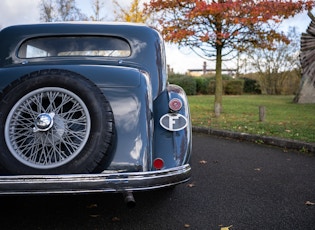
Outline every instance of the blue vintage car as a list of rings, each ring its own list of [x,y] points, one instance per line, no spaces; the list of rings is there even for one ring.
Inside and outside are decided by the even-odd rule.
[[[186,95],[182,88],[168,83],[164,44],[162,39],[157,31],[144,25],[133,24],[77,23],[46,23],[40,24],[10,26],[0,30],[0,194],[21,194],[111,192],[129,193],[133,191],[147,190],[172,186],[189,180],[191,173],[190,160],[192,143],[190,113]]]

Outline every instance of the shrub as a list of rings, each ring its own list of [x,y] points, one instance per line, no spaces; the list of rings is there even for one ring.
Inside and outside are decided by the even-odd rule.
[[[244,82],[243,80],[228,80],[230,81],[225,81],[224,88],[224,93],[228,95],[241,95],[243,94]]]
[[[261,92],[259,84],[256,80],[248,78],[242,78],[244,81],[244,93],[253,94],[261,94]]]
[[[196,79],[195,77],[196,85],[196,90],[197,94],[210,94],[210,84],[211,78],[207,77],[197,77]]]
[[[192,77],[186,75],[176,74],[171,74],[173,75],[169,75],[169,81],[171,84],[175,84],[181,86],[185,91],[187,95],[195,95],[196,93],[196,80]]]
[[[244,81],[242,80],[223,80],[223,94],[232,95],[239,95],[243,94]],[[215,94],[215,90],[216,84],[215,80],[211,80],[209,83],[209,94]]]

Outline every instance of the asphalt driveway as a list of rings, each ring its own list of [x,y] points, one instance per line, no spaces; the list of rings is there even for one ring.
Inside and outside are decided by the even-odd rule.
[[[124,205],[121,194],[108,194],[65,196],[22,196],[0,197],[1,207],[1,229],[110,229],[157,229],[161,230],[168,229],[251,230],[270,229],[281,230],[287,229],[292,230],[301,229],[306,230],[315,229],[315,157],[308,156],[294,151],[284,151],[280,148],[245,142],[240,142],[206,135],[194,134],[193,139],[193,175],[190,182],[178,186],[172,191],[159,191],[135,193],[136,207],[131,210]]]

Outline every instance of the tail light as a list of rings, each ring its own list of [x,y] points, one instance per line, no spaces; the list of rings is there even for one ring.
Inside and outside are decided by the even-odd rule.
[[[180,110],[182,108],[182,104],[181,100],[177,98],[174,98],[170,100],[169,105],[170,110],[175,111],[175,112]]]
[[[157,159],[154,159],[153,163],[153,167],[158,170],[162,169],[164,167],[164,163],[163,159],[159,158],[155,158]]]

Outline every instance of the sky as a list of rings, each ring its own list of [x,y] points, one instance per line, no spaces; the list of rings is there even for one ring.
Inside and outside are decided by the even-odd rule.
[[[39,22],[40,14],[39,6],[40,0],[1,0],[0,17],[0,28],[12,25],[19,24],[35,23]],[[202,69],[204,60],[200,58],[191,51],[187,49],[181,49],[180,51],[176,45],[166,44],[166,52],[167,64],[177,73],[185,73],[189,69]],[[293,18],[284,21],[281,27],[281,30],[286,31],[289,26],[296,27],[300,33],[305,32],[311,20],[309,18],[306,12],[298,15]],[[92,15],[91,0],[76,0],[79,8],[87,15]],[[105,0],[106,6],[107,21],[113,20],[112,12],[113,8],[111,0]],[[235,62],[224,63],[223,68],[235,68]],[[216,63],[207,61],[207,67],[214,68],[215,64]],[[132,0],[124,0],[120,2],[128,3]]]

